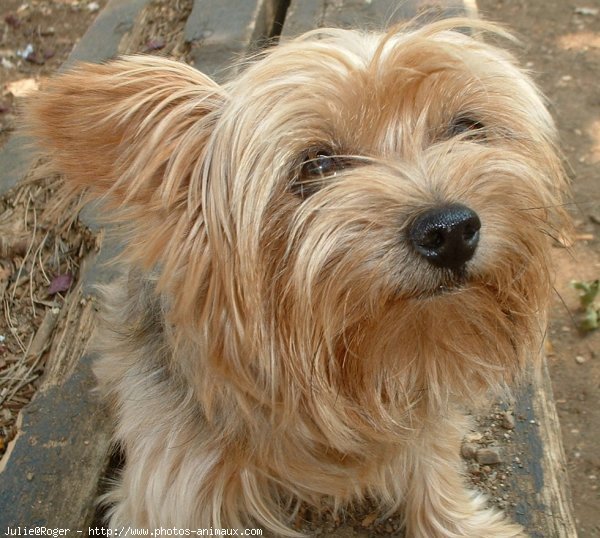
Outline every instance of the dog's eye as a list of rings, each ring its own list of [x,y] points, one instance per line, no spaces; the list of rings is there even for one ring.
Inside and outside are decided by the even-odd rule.
[[[483,124],[477,120],[469,117],[457,117],[452,123],[449,130],[449,136],[451,137],[460,136],[465,139],[470,140],[481,140],[485,139],[485,128]]]
[[[306,178],[321,178],[335,175],[337,168],[337,160],[328,151],[319,151],[312,155],[309,154],[302,165],[301,175]]]
[[[324,179],[332,177],[342,168],[343,164],[340,159],[333,155],[328,150],[316,150],[306,153],[301,164],[297,177],[292,186],[292,191],[301,198],[305,199],[315,193],[322,187]]]

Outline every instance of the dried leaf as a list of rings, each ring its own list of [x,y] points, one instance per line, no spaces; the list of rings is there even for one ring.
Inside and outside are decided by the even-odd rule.
[[[21,25],[21,20],[14,14],[10,13],[6,15],[5,14],[4,20],[6,24],[10,27],[15,29],[20,27]]]
[[[55,277],[53,279],[48,290],[48,294],[51,295],[58,293],[67,291],[72,284],[73,280],[73,276],[69,273],[58,275]]]
[[[23,97],[39,89],[39,85],[35,78],[27,78],[8,83],[6,86],[7,91],[15,97]]]
[[[45,61],[45,60],[40,54],[36,52],[33,52],[28,55],[24,58],[27,62],[32,63],[36,65],[44,65]]]
[[[365,516],[361,522],[361,526],[364,528],[370,527],[376,520],[378,515],[377,512],[373,512]]]
[[[156,39],[151,39],[147,41],[146,46],[146,51],[149,52],[163,49],[164,48],[166,44],[164,39],[160,38],[154,38]]]

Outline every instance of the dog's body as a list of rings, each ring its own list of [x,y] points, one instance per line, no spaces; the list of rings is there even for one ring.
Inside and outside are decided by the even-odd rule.
[[[288,519],[300,501],[317,506],[325,499],[336,508],[368,496],[381,502],[382,512],[403,508],[408,537],[513,537],[523,531],[483,505],[486,500],[464,489],[458,452],[467,423],[458,408],[514,379],[538,353],[544,332],[543,313],[550,287],[548,230],[559,219],[564,180],[553,146],[554,128],[535,87],[504,52],[455,31],[461,20],[436,23],[418,30],[371,34],[339,30],[319,31],[277,47],[247,67],[237,79],[221,87],[186,65],[149,57],[129,57],[103,65],[86,65],[53,80],[31,105],[30,129],[51,152],[55,168],[66,173],[65,192],[101,197],[127,229],[129,276],[107,288],[97,376],[118,417],[116,436],[127,462],[110,500],[114,503],[111,525],[190,528],[262,525],[278,534],[293,534]]]

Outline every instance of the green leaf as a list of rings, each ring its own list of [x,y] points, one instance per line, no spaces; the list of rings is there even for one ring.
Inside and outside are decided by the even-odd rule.
[[[598,329],[600,325],[600,311],[596,310],[592,305],[586,309],[585,316],[582,321],[580,325],[581,329],[585,331],[590,331]]]
[[[600,291],[600,279],[597,279],[593,281],[574,281],[570,284],[575,288],[583,292],[580,295],[580,303],[582,308],[586,309],[591,306],[598,295]]]

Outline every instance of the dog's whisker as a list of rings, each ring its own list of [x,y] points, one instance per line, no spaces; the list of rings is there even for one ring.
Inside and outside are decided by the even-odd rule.
[[[562,306],[570,321],[573,328],[577,328],[577,321],[573,313],[564,299],[562,295],[554,285],[552,288],[554,293],[559,300]]]

